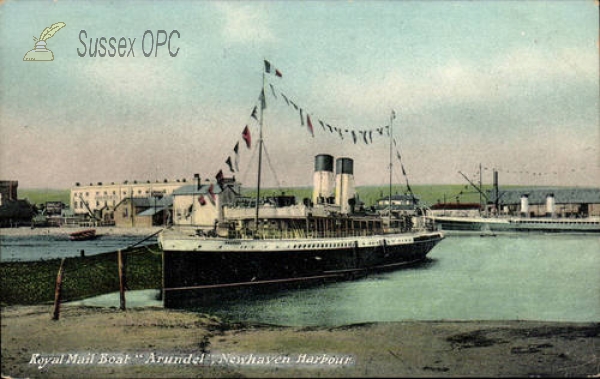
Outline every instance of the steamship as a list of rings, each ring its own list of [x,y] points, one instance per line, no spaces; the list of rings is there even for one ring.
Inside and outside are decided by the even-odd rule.
[[[197,183],[182,187],[173,193],[173,226],[160,234],[158,240],[163,252],[163,304],[168,308],[200,306],[253,293],[301,287],[330,281],[349,280],[364,276],[371,272],[397,269],[424,261],[427,255],[443,238],[443,234],[424,218],[415,214],[398,214],[392,217],[391,206],[387,214],[363,210],[357,200],[354,183],[354,161],[347,157],[339,157],[334,161],[333,155],[321,154],[315,157],[312,198],[297,204],[295,197],[282,194],[278,196],[260,197],[263,110],[261,109],[259,122],[260,126],[257,188],[255,198],[241,197],[241,185],[232,178],[221,178],[215,183],[203,183],[196,174]],[[390,145],[392,136],[390,125]]]
[[[481,214],[467,214],[461,211],[455,212],[442,210],[442,215],[433,210],[429,210],[428,218],[436,224],[439,230],[443,230],[448,234],[480,233],[484,235],[499,233],[600,233],[600,217],[589,216],[589,203],[596,204],[600,203],[600,192],[596,189],[583,189],[575,190],[567,188],[557,189],[525,189],[499,192],[498,183],[498,172],[493,170],[493,188],[490,200],[483,192],[482,196],[488,200],[485,210],[481,213],[482,206],[478,207]],[[576,190],[583,193],[583,205],[579,205],[571,196]],[[557,198],[563,203],[562,212],[558,211]],[[481,189],[475,186],[478,191]]]

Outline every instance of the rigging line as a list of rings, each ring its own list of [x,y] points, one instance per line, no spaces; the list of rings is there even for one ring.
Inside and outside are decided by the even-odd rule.
[[[244,171],[242,174],[241,181],[242,183],[246,181],[247,176],[250,169],[250,164],[246,164],[245,166],[246,166]],[[252,162],[254,159],[258,146],[256,143],[253,150],[252,149],[252,154],[248,162]]]
[[[266,145],[263,141],[263,147],[269,168],[270,168],[272,173],[275,178],[277,188],[281,190],[282,188],[279,180],[273,166],[268,153],[266,146]]]

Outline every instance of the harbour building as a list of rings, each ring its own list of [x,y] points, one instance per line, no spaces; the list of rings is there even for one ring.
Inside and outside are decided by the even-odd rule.
[[[529,217],[575,218],[592,217],[600,216],[600,188],[554,187],[533,187],[531,188],[505,189],[498,191],[497,201],[497,205],[491,204],[493,210],[497,208],[501,215]],[[490,191],[490,199],[495,199],[493,191]]]
[[[95,184],[83,185],[77,183],[70,189],[70,208],[76,216],[87,216],[104,224],[114,224],[119,221],[126,225],[116,225],[119,226],[142,226],[148,222],[135,218],[142,212],[147,211],[147,216],[154,216],[149,209],[163,212],[162,218],[166,221],[169,217],[170,199],[174,191],[187,183],[186,179],[179,179],[171,181],[166,180],[160,181],[149,181],[141,182],[137,181],[105,184],[101,182]],[[120,210],[120,214],[115,214],[116,210]]]

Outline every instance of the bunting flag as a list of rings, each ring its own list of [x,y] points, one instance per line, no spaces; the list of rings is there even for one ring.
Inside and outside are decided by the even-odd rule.
[[[198,197],[198,201],[201,206],[202,206],[206,205],[206,201],[203,195],[202,194]]]
[[[401,156],[399,152],[397,150],[396,152],[397,157],[401,162]]]
[[[269,83],[272,93],[272,94],[275,99],[277,99],[277,94],[276,96],[275,90],[273,85]]]
[[[406,176],[406,172],[404,167],[402,163],[401,164],[402,173],[405,177]]]
[[[210,200],[213,205],[215,204],[216,197],[214,191],[214,185],[211,183],[208,189],[209,197]]]
[[[219,186],[221,186],[224,179],[224,176],[222,170],[219,170],[219,171],[215,177]]]
[[[266,60],[264,60],[265,70],[266,73],[268,73],[276,75],[278,77],[282,77],[282,73],[279,70],[272,66],[270,62]]]
[[[233,150],[234,150],[235,157],[234,158],[235,171],[239,172],[239,141],[237,141],[235,146]]]
[[[313,138],[314,136],[314,131],[313,126],[311,121],[310,116],[308,113],[306,117],[307,119],[307,125],[310,132],[312,136]]]
[[[261,94],[259,96],[259,102],[260,100],[262,110],[266,109],[266,97],[265,99],[264,88],[261,92]]]
[[[251,118],[252,117],[258,121],[257,114],[257,106],[255,106],[251,114]]]
[[[248,149],[249,148],[251,147],[251,135],[248,126],[246,126],[243,131],[242,133],[242,137],[244,140]]]
[[[231,173],[235,172],[231,159],[231,157],[228,157],[225,163],[227,164],[230,170]]]
[[[373,132],[377,132],[379,136],[383,136],[385,131],[387,136],[391,136],[391,124],[382,127],[370,128],[363,130],[359,130],[348,128],[341,128],[333,127],[320,119],[317,119],[323,130],[325,132],[328,128],[330,133],[337,132],[340,138],[344,140],[344,133],[352,135],[355,145],[360,137],[365,144],[373,144]],[[276,90],[275,85],[269,83],[273,96],[278,100],[280,94],[288,106],[293,106],[296,111],[299,112],[301,126],[308,124],[308,120],[310,119],[310,125],[306,125],[308,126],[312,136],[314,137],[314,124],[308,115],[311,114],[307,110],[301,107],[283,93]],[[390,122],[397,118],[396,111],[392,109],[390,115]],[[268,67],[269,73],[273,73],[274,67],[266,61],[265,67]],[[263,107],[267,107],[264,101],[264,89],[260,99]],[[305,113],[307,117],[305,122]]]

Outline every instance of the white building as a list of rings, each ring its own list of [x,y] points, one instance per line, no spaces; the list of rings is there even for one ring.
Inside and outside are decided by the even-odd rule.
[[[107,208],[112,209],[123,200],[127,198],[148,198],[152,197],[161,198],[165,196],[170,195],[177,189],[186,184],[186,179],[174,181],[152,182],[148,181],[144,182],[125,182],[121,184],[105,184],[99,183],[95,185],[82,186],[78,184],[70,189],[70,206],[74,213],[79,215],[84,214],[93,213]]]

